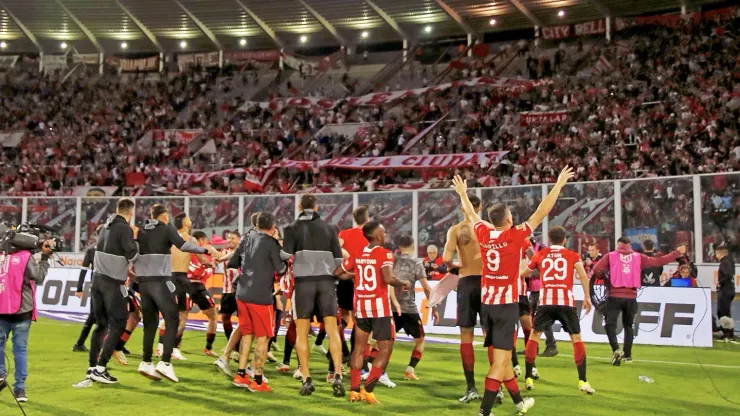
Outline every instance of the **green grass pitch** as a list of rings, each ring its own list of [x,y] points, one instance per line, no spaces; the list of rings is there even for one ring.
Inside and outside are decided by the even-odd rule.
[[[32,326],[29,350],[28,404],[23,405],[28,416],[129,416],[144,415],[179,416],[202,415],[393,415],[397,414],[436,415],[477,415],[479,403],[461,404],[457,401],[464,391],[465,384],[457,345],[428,344],[417,370],[421,381],[403,381],[403,373],[409,359],[411,344],[397,343],[388,372],[399,387],[393,390],[380,386],[375,390],[381,405],[373,407],[333,397],[329,386],[324,383],[326,360],[317,354],[312,354],[313,374],[318,390],[308,398],[298,396],[299,384],[288,374],[278,374],[271,364],[265,369],[274,393],[257,394],[236,388],[212,366],[213,359],[202,354],[204,333],[187,331],[182,350],[189,360],[173,362],[181,383],[152,382],[136,374],[141,346],[141,327],[136,330],[127,347],[132,351],[129,367],[121,367],[112,362],[109,367],[112,374],[119,378],[121,384],[106,386],[98,385],[85,389],[75,389],[70,386],[83,378],[87,363],[87,354],[70,352],[79,332],[80,325],[43,318]],[[711,349],[662,347],[636,345],[634,352],[635,363],[614,367],[608,364],[609,348],[605,345],[587,344],[589,381],[597,391],[594,396],[586,396],[577,390],[577,375],[569,342],[560,342],[560,356],[539,359],[537,364],[542,377],[531,392],[524,391],[522,395],[536,398],[535,406],[528,415],[617,415],[621,416],[678,415],[740,415],[740,405],[725,401],[712,386],[708,373],[721,393],[736,403],[740,403],[740,346],[728,344],[717,344]],[[481,393],[487,366],[487,353],[480,345],[476,350],[476,380]],[[7,390],[0,393],[0,415],[21,415],[20,411]],[[515,409],[508,395],[504,404],[493,409],[496,415],[514,415]],[[639,383],[639,375],[647,375],[655,380],[654,384]],[[225,343],[220,333],[216,345],[219,349]],[[291,364],[294,369],[297,363],[294,356]]]

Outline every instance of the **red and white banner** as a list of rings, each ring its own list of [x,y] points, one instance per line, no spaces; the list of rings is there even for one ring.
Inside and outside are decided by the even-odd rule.
[[[177,61],[180,71],[183,71],[187,68],[192,66],[211,67],[219,66],[219,52],[211,52],[209,53],[185,54],[177,54]]]
[[[91,198],[113,196],[119,188],[116,186],[76,186],[71,188],[65,188],[61,190],[52,192],[40,191],[32,191],[10,192],[9,196],[26,197],[62,196],[77,196]]]
[[[558,111],[551,111],[535,112],[537,111],[523,112],[519,113],[521,126],[549,124],[558,124],[563,122],[567,119],[568,113],[566,110],[560,110]]]
[[[159,55],[155,55],[154,57],[131,59],[115,57],[106,58],[106,63],[114,67],[118,67],[120,71],[125,72],[148,71],[159,71]]]
[[[603,56],[601,56],[599,60],[595,65],[593,69],[594,69],[594,71],[600,74],[606,73],[611,71],[613,68],[612,64]]]
[[[250,108],[256,106],[263,108],[272,108],[276,110],[289,107],[296,107],[307,108],[317,106],[329,110],[341,103],[346,103],[352,106],[381,106],[402,99],[413,98],[431,92],[441,92],[451,88],[466,87],[475,87],[496,88],[513,93],[519,93],[528,91],[537,86],[547,84],[550,80],[523,80],[501,77],[478,77],[434,86],[408,90],[367,94],[362,96],[336,100],[327,98],[305,97],[299,97],[279,99],[268,102],[246,102],[240,110],[246,111]]]
[[[282,54],[285,65],[297,70],[301,70],[306,74],[311,75],[318,72],[327,71],[331,69],[342,69],[345,65],[345,55],[343,49],[332,54],[316,59],[308,58],[286,53]]]
[[[541,28],[542,37],[547,40],[563,39],[573,36],[580,36],[600,34],[606,33],[606,21],[602,19],[600,20],[594,20],[572,25],[545,27]]]
[[[358,158],[354,157],[342,157],[323,160],[315,162],[305,161],[284,160],[280,162],[280,167],[289,168],[306,169],[312,167],[357,170],[392,169],[452,169],[484,164],[489,166],[500,161],[508,152],[503,150],[502,152],[489,152],[431,155],[406,155]]]
[[[170,130],[162,130],[159,129],[151,131],[152,135],[152,139],[154,142],[163,141],[170,141],[174,139],[177,143],[188,144],[202,133],[204,131],[201,129],[192,129]]]
[[[718,19],[727,19],[733,17],[738,8],[734,6],[720,9],[703,12],[696,12],[683,15],[679,13],[665,14],[649,16],[640,16],[625,18],[616,18],[616,29],[621,30],[635,26],[661,26],[679,28],[685,24],[698,24],[703,20]]]
[[[259,51],[238,51],[224,52],[224,59],[229,62],[237,63],[241,63],[249,61],[279,61],[280,57],[280,50],[261,50]]]

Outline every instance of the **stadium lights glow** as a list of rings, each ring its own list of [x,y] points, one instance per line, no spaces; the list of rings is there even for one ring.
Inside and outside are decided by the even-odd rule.
[[[63,41],[60,45],[61,50],[62,49],[66,49],[68,45],[64,42]]]
[[[303,35],[301,36],[300,37],[300,42],[302,43],[306,43],[308,38],[306,37],[308,36]]]
[[[247,44],[247,40],[245,39],[240,39],[239,43],[241,46],[245,46]]]
[[[566,13],[565,12],[564,10],[560,10],[558,13],[559,18],[560,17],[564,17]]]
[[[187,42],[185,41],[181,41],[180,43],[180,47],[183,49],[187,47]]]
[[[430,26],[426,26],[424,29],[425,32],[427,33],[431,33],[432,31],[432,27]]]
[[[1,42],[0,43],[0,48],[4,49],[7,48],[7,43],[3,41]]]
[[[120,46],[121,46],[121,49],[127,49],[128,46],[126,42],[122,42]]]
[[[361,34],[361,35],[363,39],[367,39],[369,37],[369,33],[367,31],[363,31]]]
[[[493,26],[494,25],[497,23],[496,19],[491,19],[489,22],[489,24]]]

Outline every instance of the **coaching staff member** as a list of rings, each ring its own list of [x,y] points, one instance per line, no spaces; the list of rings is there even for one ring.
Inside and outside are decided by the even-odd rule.
[[[143,356],[138,373],[150,379],[159,380],[162,376],[174,382],[179,381],[170,362],[177,334],[179,318],[175,294],[176,288],[172,281],[171,260],[171,250],[173,246],[184,252],[199,254],[209,253],[216,259],[221,258],[215,249],[208,250],[182,238],[175,227],[169,223],[169,212],[162,204],[155,204],[151,209],[151,219],[147,220],[138,236],[140,257],[135,263],[134,268],[141,296],[141,307],[144,325]],[[155,368],[152,363],[153,345],[159,322],[159,312],[161,312],[165,322],[162,359]]]
[[[608,290],[605,315],[606,322],[605,328],[613,353],[612,365],[619,366],[623,360],[628,362],[632,361],[632,346],[634,334],[633,324],[637,309],[637,289],[641,287],[641,273],[643,269],[661,267],[677,259],[686,253],[686,246],[682,245],[668,255],[657,257],[651,257],[644,254],[637,253],[632,250],[631,241],[625,237],[619,237],[616,251],[609,253],[596,263],[593,270],[593,277],[602,277],[605,271],[609,269]],[[619,349],[616,326],[621,312],[624,331],[624,351]]]
[[[729,249],[725,242],[716,248],[716,256],[719,261],[717,299],[717,316],[721,319],[724,317],[731,319],[731,306],[735,296],[735,286],[734,282],[735,276],[735,268],[732,256],[729,255]],[[729,341],[734,338],[734,329],[728,325],[721,325],[723,335],[722,340]]]
[[[315,391],[309,371],[309,347],[308,336],[311,318],[314,314],[314,305],[317,309],[317,316],[323,319],[326,332],[329,336],[330,350],[336,373],[334,378],[341,377],[342,360],[341,349],[341,341],[337,326],[337,300],[334,270],[341,265],[343,256],[337,235],[332,226],[323,221],[317,212],[315,195],[307,194],[301,196],[298,208],[300,212],[297,220],[286,228],[281,255],[284,262],[294,255],[293,271],[295,278],[295,285],[292,302],[297,333],[296,348],[303,377],[303,383],[300,394],[307,396]]]
[[[109,218],[99,233],[93,261],[93,276],[91,293],[92,303],[92,311],[97,327],[92,333],[89,357],[88,377],[95,381],[106,384],[118,383],[117,379],[108,373],[106,366],[125,328],[128,318],[128,290],[125,285],[128,278],[129,265],[138,259],[138,247],[136,241],[137,229],[129,224],[134,213],[134,201],[127,198],[122,198],[117,202],[116,214]]]

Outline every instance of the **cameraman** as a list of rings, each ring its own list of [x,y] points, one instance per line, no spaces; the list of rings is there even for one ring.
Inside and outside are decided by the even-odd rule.
[[[35,290],[37,285],[43,283],[49,268],[49,260],[52,250],[48,242],[44,242],[41,251],[41,261],[37,262],[28,249],[18,249],[14,252],[6,254],[0,254],[0,286],[5,288],[0,294],[0,391],[6,387],[5,346],[8,338],[12,332],[13,350],[15,369],[14,395],[19,402],[27,402],[25,391],[25,381],[27,377],[27,359],[28,339],[32,320],[36,320]]]

